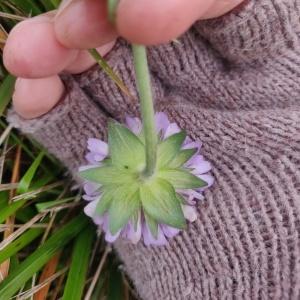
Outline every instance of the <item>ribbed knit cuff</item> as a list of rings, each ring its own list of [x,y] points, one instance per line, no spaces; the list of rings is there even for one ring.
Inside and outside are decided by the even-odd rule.
[[[220,18],[206,21],[199,21],[196,26],[201,35],[207,38],[215,49],[224,57],[228,59],[232,62],[247,62],[255,60],[263,59],[284,49],[293,47],[294,42],[298,39],[294,25],[297,24],[300,32],[299,17],[299,12],[300,6],[297,0],[286,1],[278,0],[250,0],[242,7]]]
[[[76,173],[79,166],[85,161],[84,156],[86,149],[87,138],[94,137],[105,138],[105,131],[107,118],[101,111],[85,94],[71,77],[64,78],[67,92],[65,98],[51,111],[45,115],[35,119],[29,120],[25,120],[12,109],[8,112],[8,120],[14,127],[19,128],[22,132],[31,136],[46,148],[51,153],[65,164],[72,173]]]
[[[226,111],[206,109],[198,105],[191,105],[182,99],[170,100],[171,104],[163,110],[193,139],[200,139],[203,143],[202,154],[213,164],[212,172],[216,183],[205,192],[205,200],[197,203],[198,219],[194,222],[188,224],[188,228],[170,241],[169,245],[162,247],[146,247],[141,242],[136,245],[120,240],[115,244],[116,248],[142,299],[149,300],[223,300],[231,299],[256,300],[268,299],[277,300],[298,300],[300,293],[300,263],[299,259],[300,247],[300,207],[299,203],[300,179],[300,108],[246,110]]]
[[[122,120],[126,113],[128,115],[139,115],[138,105],[138,99],[132,51],[130,46],[126,41],[119,39],[114,48],[105,58],[105,60],[122,81],[129,91],[130,91],[131,97],[124,93],[108,75],[96,65],[85,73],[75,76],[75,78],[79,83],[80,87],[112,117],[117,119]],[[161,82],[152,73],[152,89],[155,101],[162,99],[164,94]]]

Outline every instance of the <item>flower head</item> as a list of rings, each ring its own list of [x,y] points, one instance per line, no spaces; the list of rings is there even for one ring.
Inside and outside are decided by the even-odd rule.
[[[154,175],[149,178],[143,177],[143,171],[145,167],[145,153],[144,136],[140,119],[127,117],[126,122],[127,127],[117,123],[110,123],[109,128],[109,138],[108,144],[98,139],[88,139],[88,153],[86,157],[89,165],[80,168],[81,175],[86,181],[84,185],[85,194],[83,198],[89,202],[84,211],[105,233],[105,239],[109,242],[113,242],[120,237],[125,238],[136,244],[141,238],[146,245],[164,245],[173,237],[186,227],[186,221],[192,222],[197,219],[196,202],[203,199],[203,191],[213,184],[213,177],[208,173],[211,169],[211,164],[200,155],[201,142],[189,139],[176,123],[171,123],[165,113],[156,113],[155,118],[156,128],[159,139],[157,165]]]

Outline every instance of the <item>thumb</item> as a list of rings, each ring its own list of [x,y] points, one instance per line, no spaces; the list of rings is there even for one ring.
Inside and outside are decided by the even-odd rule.
[[[56,75],[57,76],[53,76],[39,79],[32,79],[18,78],[15,85],[15,90],[13,96],[13,105],[15,110],[19,115],[25,119],[31,119],[42,116],[52,109],[60,100],[65,92],[65,88],[60,78]]]
[[[244,0],[163,0],[121,0],[117,9],[117,14],[116,23],[119,34],[134,43],[149,45],[167,42],[183,34],[197,19],[202,19],[219,16],[228,12]]]

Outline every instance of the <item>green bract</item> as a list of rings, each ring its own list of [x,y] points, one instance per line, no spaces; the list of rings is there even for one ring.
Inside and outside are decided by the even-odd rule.
[[[114,235],[131,220],[136,225],[141,211],[153,236],[157,236],[158,224],[165,224],[178,229],[184,229],[186,225],[185,218],[182,209],[185,199],[175,191],[178,190],[202,188],[207,185],[205,182],[194,175],[183,165],[196,153],[196,149],[188,149],[182,150],[181,148],[186,138],[186,134],[182,131],[171,136],[163,140],[159,139],[157,162],[154,174],[150,177],[146,177],[144,174],[146,164],[144,140],[142,136],[137,136],[126,127],[116,122],[110,122],[108,131],[109,157],[101,166],[91,168],[80,172],[82,178],[96,183],[101,186],[101,201],[99,201],[96,210],[96,214],[100,216],[107,213],[109,217],[109,231]]]

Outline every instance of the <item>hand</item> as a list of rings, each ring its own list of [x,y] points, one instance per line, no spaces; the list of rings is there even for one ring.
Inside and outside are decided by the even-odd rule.
[[[157,109],[164,112],[194,139],[199,139],[203,142],[202,155],[212,163],[215,183],[205,194],[205,201],[197,203],[198,219],[164,248],[146,247],[141,243],[135,246],[120,240],[114,246],[123,262],[126,271],[143,299],[267,299],[299,299],[300,273],[299,255],[300,217],[299,198],[300,164],[299,49],[299,1],[287,0],[252,0],[236,13],[211,21],[196,22],[192,28],[180,38],[180,43],[170,43],[149,49],[149,58]],[[75,177],[79,166],[85,163],[86,142],[89,137],[105,138],[108,118],[122,121],[127,114],[135,115],[137,108],[136,102],[123,95],[112,81],[96,67],[73,80],[71,76],[65,82],[69,92],[67,97],[48,114],[39,119],[23,120],[12,109],[8,118],[12,125],[31,135],[41,144],[64,163]],[[125,41],[118,41],[107,59],[133,93],[135,89],[130,50]],[[158,16],[153,26],[157,26]]]
[[[61,6],[57,12],[51,12],[19,23],[10,33],[4,51],[4,63],[8,70],[19,78],[16,83],[13,99],[15,110],[24,118],[30,119],[43,115],[52,109],[61,98],[64,92],[64,86],[58,75],[62,71],[74,74],[84,72],[95,63],[85,49],[92,48],[97,48],[103,56],[112,49],[116,36],[122,36],[132,42],[149,45],[166,42],[180,35],[185,31],[197,20],[217,17],[226,13],[242,2],[242,0],[190,0],[188,6],[185,0],[152,1],[154,0],[121,0],[117,11],[116,26],[108,23],[106,1],[92,0],[68,0],[63,2]]]

